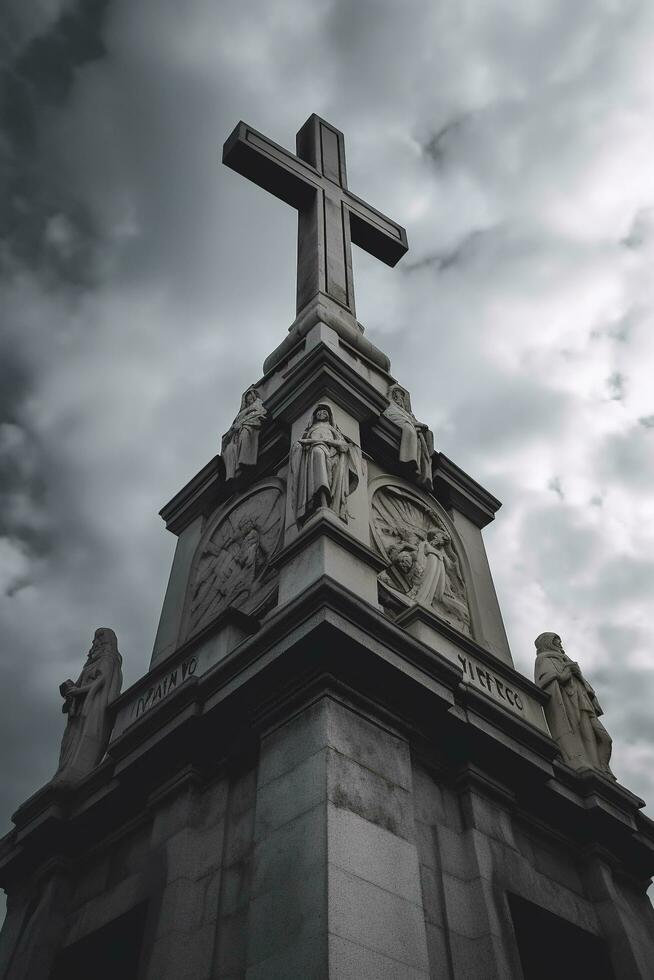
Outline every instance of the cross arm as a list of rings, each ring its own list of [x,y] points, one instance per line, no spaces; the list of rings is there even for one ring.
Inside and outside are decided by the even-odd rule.
[[[223,146],[223,163],[298,210],[307,207],[320,181],[318,173],[308,164],[241,121],[237,125]]]
[[[345,199],[350,215],[350,230],[352,242],[390,266],[395,266],[408,250],[407,234],[404,228],[354,195],[347,191]]]

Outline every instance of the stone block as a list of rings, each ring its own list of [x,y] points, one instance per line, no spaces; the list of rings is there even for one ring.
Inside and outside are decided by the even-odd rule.
[[[325,798],[326,786],[325,772],[326,768],[326,750],[322,749],[302,762],[290,771],[260,787],[257,797],[255,835],[256,839],[260,840],[269,835],[273,830],[315,806]]]
[[[257,790],[257,773],[256,769],[251,769],[244,773],[234,780],[230,786],[228,804],[230,815],[238,814],[254,806]]]
[[[238,862],[222,869],[222,889],[220,899],[220,916],[229,916],[247,907],[250,895],[251,877],[251,862]]]
[[[212,924],[207,925],[189,934],[178,932],[171,933],[155,942],[150,955],[146,975],[147,980],[159,980],[163,977],[173,977],[177,980],[208,980],[211,975],[211,968],[215,936],[215,929]]]
[[[416,968],[375,951],[365,946],[331,935],[329,939],[329,980],[429,980],[429,973],[425,970]]]
[[[110,888],[129,875],[141,870],[145,858],[149,851],[149,842],[151,829],[150,824],[146,823],[132,830],[114,843],[109,852],[109,863],[106,887]]]
[[[178,539],[153,649],[151,660],[151,667],[165,658],[176,648],[192,560],[202,533],[202,517],[198,517],[182,531]]]
[[[558,853],[541,844],[533,846],[533,859],[536,870],[579,894],[583,894],[583,886],[576,862],[572,854]]]
[[[387,781],[408,791],[412,790],[412,779],[410,754],[407,742],[381,727],[369,721],[352,709],[334,700],[330,700],[328,707],[328,744],[341,754],[348,757]]]
[[[348,810],[337,808],[330,804],[327,815],[329,863],[416,904],[421,903],[420,879],[416,849],[414,845]]]
[[[498,950],[494,937],[486,936],[472,939],[453,930],[449,933],[449,937],[454,977],[463,980],[511,980],[520,976],[506,963],[504,958]]]
[[[159,913],[157,920],[157,937],[160,938],[171,933],[178,933],[185,934],[201,928],[204,909],[204,889],[201,883],[184,878],[178,878],[165,888],[161,897]]]
[[[435,980],[443,980],[452,978],[451,965],[451,959],[449,949],[449,941],[444,929],[427,920],[426,925],[426,931],[429,965],[429,976]],[[466,980],[462,976],[460,980]]]
[[[200,877],[220,867],[222,863],[225,828],[225,820],[220,820],[214,825],[201,830],[192,828],[185,831],[180,831],[166,841],[165,848],[168,880],[172,881],[181,876],[190,877]]]
[[[443,791],[432,776],[420,766],[414,766],[412,775],[413,779],[413,785],[414,807],[416,820],[420,820],[427,824],[443,821],[445,816],[444,812]]]
[[[328,749],[328,799],[338,808],[352,811],[371,823],[375,824],[406,840],[413,841],[415,837],[415,831],[410,794],[399,786],[389,782],[374,772],[354,762],[350,758]]]
[[[222,887],[222,883],[223,869],[221,868],[205,876],[200,880],[203,890],[203,902],[202,925],[212,922],[216,922],[220,913],[220,898]]]
[[[463,879],[471,877],[475,872],[475,850],[471,843],[470,835],[455,832],[448,827],[438,826],[437,831],[438,850],[440,857],[440,865],[442,869],[452,875]],[[434,866],[438,867],[438,862]]]
[[[255,815],[254,807],[235,814],[230,813],[225,832],[224,862],[226,866],[245,860],[249,856],[253,843]]]
[[[474,790],[461,793],[461,803],[467,828],[474,828],[482,833],[514,848],[516,845],[510,813],[503,807],[495,804]]]
[[[151,847],[155,847],[179,831],[184,830],[193,823],[196,794],[195,787],[187,783],[173,790],[165,798],[161,799],[154,804],[154,816],[151,833],[150,843]]]
[[[325,888],[324,875],[305,875],[295,875],[285,888],[281,887],[252,897],[249,908],[247,954],[248,967],[279,954],[288,947],[295,949],[309,939],[315,939],[327,932],[327,911],[325,903]]]
[[[252,861],[252,894],[261,894],[276,888],[281,892],[292,886],[297,877],[314,876],[325,879],[327,863],[327,818],[324,802],[284,824],[255,845]]]
[[[216,824],[225,814],[228,805],[230,785],[227,779],[223,778],[207,785],[198,796],[195,809],[195,825],[199,828]],[[248,777],[252,780],[254,773],[248,773]]]
[[[435,833],[433,827],[417,819],[414,824],[415,828],[415,839],[420,862],[431,868],[436,868],[440,867],[440,861],[436,841]]]
[[[427,972],[427,952],[423,913],[421,907],[377,886],[331,865],[329,873],[329,925],[330,933],[353,943],[364,946],[419,971]]]
[[[445,922],[442,882],[440,872],[421,863],[420,868],[420,880],[423,908],[426,922],[430,922],[442,928]]]
[[[328,744],[328,713],[331,702],[329,698],[323,698],[306,708],[299,714],[263,738],[261,748],[258,777],[259,788],[293,769],[306,759]]]
[[[104,892],[88,902],[77,911],[66,938],[66,944],[69,945],[104,926],[114,919],[127,912],[148,897],[146,889],[146,883],[141,874],[134,874],[122,881],[113,888]]]
[[[377,569],[371,565],[369,559],[361,557],[355,544],[357,536],[355,526],[346,528],[341,540],[337,540],[323,533],[313,535],[309,529],[305,530],[306,542],[293,551],[292,560],[281,563],[279,578],[279,605],[287,603],[300,594],[312,583],[326,575],[356,595],[377,607]],[[364,539],[367,535],[368,529],[364,523],[360,533]],[[339,522],[328,511],[325,518]],[[347,543],[348,536],[352,541],[351,545]]]
[[[240,979],[245,975],[247,942],[247,922],[248,912],[247,907],[233,914],[219,917],[213,961],[213,970],[212,975],[222,978],[234,976]]]
[[[464,881],[444,872],[442,879],[445,906],[448,922],[461,934],[471,939],[475,939],[493,932],[490,915],[493,898],[492,894],[486,896],[485,881],[479,878]]]
[[[94,861],[82,866],[76,879],[72,899],[74,905],[79,906],[102,893],[107,886],[110,866],[109,854],[105,854]]]
[[[246,980],[333,980],[332,975],[329,971],[325,936],[310,936],[288,947],[265,959],[256,963],[249,964],[245,974],[240,974],[233,980],[242,980],[244,975]]]

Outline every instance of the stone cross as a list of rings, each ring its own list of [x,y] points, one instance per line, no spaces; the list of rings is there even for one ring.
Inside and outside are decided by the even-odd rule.
[[[351,193],[347,187],[344,138],[343,134],[314,113],[296,134],[296,155],[276,144],[243,122],[239,122],[223,147],[223,163],[298,210],[297,307],[298,314],[317,294],[324,293],[355,316],[351,243],[355,243],[390,266],[394,266],[408,249],[406,233],[402,227]]]

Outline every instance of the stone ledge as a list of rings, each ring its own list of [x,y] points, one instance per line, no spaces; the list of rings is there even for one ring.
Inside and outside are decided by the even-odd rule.
[[[268,374],[280,365],[293,351],[311,329],[319,323],[324,323],[333,329],[342,340],[355,349],[358,355],[370,361],[375,367],[384,371],[390,371],[390,359],[364,336],[363,327],[348,310],[339,306],[334,300],[323,294],[319,294],[299,311],[286,337],[266,359],[263,366],[264,374]]]
[[[321,341],[296,363],[289,367],[284,379],[284,384],[266,399],[266,406],[274,420],[282,420],[288,423],[321,398],[330,396],[359,421],[374,419],[387,407],[388,399],[330,347]]]
[[[447,510],[456,509],[466,516],[479,528],[483,528],[493,520],[496,512],[502,507],[501,502],[441,452],[436,452],[433,458],[433,470],[434,492],[435,497]]]
[[[323,508],[310,518],[297,536],[280,550],[270,561],[270,566],[278,568],[293,560],[301,550],[323,536],[328,538],[341,546],[377,572],[381,571],[387,567],[387,563],[373,550],[347,531],[341,521],[336,517],[332,517],[330,512],[327,508]]]

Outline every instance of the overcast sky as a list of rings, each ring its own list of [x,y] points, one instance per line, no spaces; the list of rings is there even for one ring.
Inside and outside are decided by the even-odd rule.
[[[654,274],[654,4],[649,0],[288,0],[4,0],[0,220],[0,636],[1,830],[8,829],[12,810],[54,773],[63,726],[58,684],[79,670],[97,625],[115,628],[129,685],[148,665],[175,540],[164,528],[157,510],[214,455],[248,385],[259,378],[264,357],[282,340],[294,315],[296,215],[292,210],[220,164],[221,144],[240,118],[287,147],[312,111],[345,130],[349,185],[354,192],[407,227],[410,251],[394,271],[356,251],[357,313],[371,341],[389,353],[394,375],[410,389],[415,414],[432,425],[437,446],[505,504],[484,535],[516,665],[532,677],[535,635],[555,630],[596,687],[614,743],[613,767],[621,783],[654,803]]]

